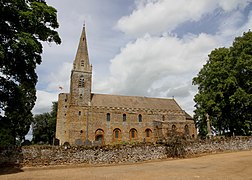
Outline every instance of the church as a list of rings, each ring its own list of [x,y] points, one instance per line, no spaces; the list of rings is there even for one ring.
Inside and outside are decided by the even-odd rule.
[[[136,96],[127,96],[107,94],[96,94],[92,93],[92,66],[89,60],[85,27],[83,26],[78,48],[71,73],[70,82],[70,93],[60,93],[58,97],[58,107],[56,127],[56,137],[60,142],[60,146],[67,142],[71,145],[98,145],[143,142],[155,142],[168,137],[175,133],[183,134],[190,138],[196,138],[197,134],[194,121],[191,116],[186,113],[178,104],[174,99],[160,98],[155,98]]]

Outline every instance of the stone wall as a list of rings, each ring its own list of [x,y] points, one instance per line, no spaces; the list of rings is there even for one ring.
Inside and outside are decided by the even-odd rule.
[[[82,147],[46,146],[26,146],[19,148],[10,148],[0,149],[0,165],[3,166],[17,164],[15,165],[28,166],[42,166],[55,165],[78,164],[111,164],[130,163],[169,158],[167,150],[169,150],[165,144],[141,144],[131,145],[120,145],[96,147]],[[187,158],[188,157],[197,156],[206,153],[214,153],[226,151],[233,151],[248,150],[252,149],[252,137],[241,138],[221,139],[206,141],[196,141],[188,143],[185,148]]]

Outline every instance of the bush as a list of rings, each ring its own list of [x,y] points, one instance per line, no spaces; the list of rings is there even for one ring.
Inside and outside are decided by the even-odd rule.
[[[185,136],[178,135],[174,134],[174,135],[170,137],[170,138],[166,140],[165,144],[167,152],[167,156],[169,157],[178,158],[184,158],[186,155],[185,147],[187,146],[187,141]]]

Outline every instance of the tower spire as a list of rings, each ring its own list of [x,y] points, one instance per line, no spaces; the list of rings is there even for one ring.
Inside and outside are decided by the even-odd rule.
[[[92,68],[89,61],[88,50],[87,45],[87,41],[85,28],[85,24],[84,22],[81,36],[79,42],[79,43],[76,55],[74,62],[74,66],[73,70],[89,72],[93,69]]]
[[[81,34],[77,51],[75,59],[73,65],[73,69],[71,73],[70,90],[70,104],[72,105],[87,106],[90,104],[91,98],[92,78],[92,67],[89,62],[88,51],[86,38],[85,25],[83,25],[82,33]]]

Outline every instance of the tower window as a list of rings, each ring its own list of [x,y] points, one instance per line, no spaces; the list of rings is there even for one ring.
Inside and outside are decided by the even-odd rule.
[[[84,60],[81,60],[81,66],[84,67]]]
[[[79,117],[81,115],[81,111],[79,111]]]
[[[126,114],[123,114],[123,121],[126,121]]]
[[[85,76],[81,75],[79,81],[78,87],[84,87],[84,77]]]

